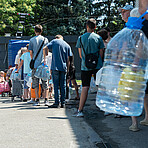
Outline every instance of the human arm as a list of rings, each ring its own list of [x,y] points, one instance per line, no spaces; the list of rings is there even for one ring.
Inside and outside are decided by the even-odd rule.
[[[32,61],[33,58],[33,52],[34,51],[30,50],[30,55]]]
[[[79,57],[82,59],[82,53],[81,55],[82,49],[81,49],[80,36],[77,41],[76,47],[78,48]]]
[[[148,0],[139,0],[139,11],[141,15],[148,9]],[[144,16],[147,21],[148,19],[148,14],[147,14]]]
[[[44,61],[44,65],[46,62],[46,52],[47,54],[49,50],[47,46],[46,45],[43,49],[43,53]]]
[[[69,72],[70,62],[69,57],[68,55],[67,66],[67,74]]]
[[[78,48],[79,56],[82,60],[81,48]]]
[[[103,47],[101,50],[100,48],[100,54],[102,60],[103,58],[103,51],[104,53],[103,49],[104,51]]]
[[[16,73],[18,73],[18,72],[22,66],[24,61],[25,60],[21,60],[21,61],[17,70]]]

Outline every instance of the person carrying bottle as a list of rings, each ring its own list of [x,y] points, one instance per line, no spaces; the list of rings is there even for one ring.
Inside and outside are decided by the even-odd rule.
[[[144,120],[140,121],[140,124],[143,125],[144,125],[148,126],[148,81],[147,84],[145,92],[144,103],[145,112],[145,116]],[[146,12],[146,8],[145,6],[147,5],[148,7],[148,1],[147,4],[146,3],[146,1],[141,1],[139,3],[139,8],[135,8],[131,11],[130,16],[133,17],[140,17],[141,13],[140,15],[139,10],[143,13],[143,8]],[[132,124],[129,128],[130,131],[134,131],[135,132],[140,130],[138,127],[137,117],[135,116],[130,117],[132,118]],[[147,21],[146,19],[143,23],[143,26],[141,30],[142,30],[147,38],[148,38],[148,20],[147,16],[146,14],[144,17],[147,18]],[[145,5],[144,7],[143,2],[145,2],[146,5]],[[141,10],[142,8],[142,12]]]
[[[40,106],[39,96],[38,91],[39,93],[39,78],[36,78],[34,75],[38,66],[42,64],[41,63],[43,59],[43,47],[48,43],[48,39],[44,37],[41,35],[43,30],[42,26],[40,25],[36,25],[35,28],[35,34],[36,36],[31,38],[30,41],[29,45],[28,50],[30,50],[30,55],[31,59],[35,59],[35,58],[37,54],[39,49],[41,48],[41,50],[38,55],[36,59],[34,64],[34,68],[32,70],[32,88],[35,88],[36,102],[34,105],[35,106]],[[45,106],[47,102],[48,105],[48,99],[47,101],[48,95],[47,97],[48,93],[48,82],[41,79],[44,92],[42,93],[44,94],[43,97],[45,100]],[[42,48],[41,46],[42,44]]]

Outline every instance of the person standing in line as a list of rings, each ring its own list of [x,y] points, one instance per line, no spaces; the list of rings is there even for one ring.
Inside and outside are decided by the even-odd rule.
[[[69,57],[69,72],[67,74],[67,84],[66,93],[66,97],[70,99],[68,95],[69,93],[69,85],[70,81],[71,81],[75,89],[76,93],[76,98],[75,96],[74,100],[80,100],[79,96],[78,87],[76,80],[75,71],[74,60],[74,56],[73,55]]]
[[[43,30],[42,26],[40,25],[36,25],[35,28],[35,34],[36,36],[31,38],[30,41],[29,45],[28,50],[30,50],[30,55],[31,59],[34,59],[38,51],[42,44],[43,42],[43,45],[40,52],[39,53],[36,59],[34,64],[34,68],[32,70],[32,88],[35,89],[36,100],[36,104],[35,102],[34,106],[40,106],[39,96],[38,92],[39,94],[39,78],[36,78],[34,75],[39,65],[41,65],[43,58],[43,47],[48,44],[48,39],[44,37],[41,35]],[[41,79],[43,88],[43,98],[45,99],[44,103],[46,104],[44,105],[48,105],[49,103],[47,99],[48,97],[48,82]]]
[[[61,108],[64,108],[65,106],[66,82],[66,72],[70,71],[69,70],[68,64],[69,60],[69,56],[73,55],[72,54],[71,48],[68,43],[67,43],[63,40],[63,36],[61,35],[56,35],[54,39],[44,47],[43,52],[44,56],[44,60],[46,60],[46,52],[48,51],[52,51],[52,55],[51,72],[53,81],[54,89],[54,93],[55,103],[52,105],[47,107],[52,108],[58,108],[59,106],[59,93],[58,90],[60,85],[60,96]]]
[[[31,70],[29,66],[31,60],[29,50],[25,47],[20,49],[24,50],[24,52],[20,58],[21,61],[17,70],[16,73],[18,73],[24,63],[23,74],[24,79]],[[27,102],[28,97],[29,95],[28,96],[29,92],[29,87],[27,85],[27,81],[24,80],[24,94],[23,98],[24,96],[23,101],[26,102]]]
[[[128,17],[130,16],[130,12],[133,8],[134,7],[130,5],[126,5],[122,8],[119,8],[119,12],[121,12],[122,18],[123,21],[126,22],[128,21]]]
[[[90,84],[92,73],[95,77],[97,72],[102,66],[102,62],[103,50],[104,46],[102,38],[98,35],[99,34],[94,33],[94,31],[96,27],[96,20],[92,18],[87,20],[86,25],[87,32],[81,36],[81,42],[80,41],[80,37],[78,38],[76,46],[78,49],[79,55],[82,60],[81,63],[81,72],[82,88],[79,105],[78,111],[73,116],[79,117],[83,117],[84,116],[83,112],[83,108],[87,99],[89,87],[90,87]],[[84,52],[83,52],[81,43],[83,44],[84,49],[86,53],[94,53],[98,52],[99,54],[97,66],[95,69],[88,69],[85,64],[85,57]]]
[[[105,41],[108,39],[108,31],[106,29],[102,29],[98,31],[97,34],[102,37],[103,42],[105,47],[104,46],[103,53],[102,62],[104,62],[105,50],[107,47],[107,43],[109,42]]]
[[[133,17],[138,17],[146,11],[148,7],[148,1],[141,0],[140,2],[139,0],[139,8],[135,8],[131,11],[130,16]],[[144,120],[140,121],[140,124],[143,125],[148,126],[148,83],[147,81],[144,100],[144,102],[145,116]],[[129,128],[129,130],[135,132],[141,130],[138,127],[137,117],[135,116],[130,117],[132,118],[132,124]],[[147,19],[143,22],[143,26],[141,30],[142,30],[147,38],[148,38],[148,15],[143,16]]]
[[[108,32],[108,38],[104,41],[106,41],[105,48],[107,48],[107,45],[112,38],[110,35],[111,29],[108,27],[103,28]]]
[[[104,63],[105,50],[107,47],[107,45],[111,38],[110,33],[110,29],[111,28],[108,27],[104,28],[98,31],[97,34],[101,36],[102,37],[105,48],[103,50],[103,56],[102,60]],[[104,116],[107,116],[113,114],[105,111],[104,114]]]
[[[144,120],[140,121],[140,124],[143,125],[147,125],[148,127],[148,81],[147,83],[146,94],[145,95],[144,102],[145,116]],[[147,9],[148,11],[148,0],[139,0],[139,11],[141,15],[146,12]],[[146,19],[143,23],[142,31],[144,32],[147,38],[148,38],[148,14],[147,14],[143,17]]]

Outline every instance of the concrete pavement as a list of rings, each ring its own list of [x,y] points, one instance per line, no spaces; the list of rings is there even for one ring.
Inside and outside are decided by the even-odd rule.
[[[96,94],[93,94],[89,94],[86,104],[84,108],[84,118],[80,118],[72,117],[72,115],[77,109],[79,101],[71,101],[71,105],[66,105],[66,108],[54,109],[49,108],[45,107],[43,103],[41,106],[37,107],[22,102],[18,99],[14,100],[16,101],[11,103],[10,98],[0,98],[0,148],[56,148],[62,147],[65,148],[93,148],[97,147],[102,148],[148,148],[148,140],[147,136],[148,130],[148,126],[143,126],[139,124],[140,131],[136,132],[129,131],[128,128],[131,124],[131,117],[114,118],[114,115],[104,117],[104,112],[97,108],[95,104]],[[144,118],[144,113],[138,118],[138,122]],[[71,97],[74,98],[75,96],[74,92]],[[54,100],[50,100],[51,105]]]
[[[92,127],[97,134],[103,139],[103,143],[105,143],[106,147],[111,148],[148,148],[148,135],[147,137],[148,131],[148,126],[144,126],[139,124],[140,131],[136,132],[129,131],[129,129],[128,129],[131,124],[131,117],[124,117],[124,116],[121,118],[115,118],[114,119],[115,115],[106,116],[105,118],[104,114],[105,113],[98,108],[97,108],[95,104],[96,94],[89,94],[88,99],[86,103],[86,105],[84,109],[84,115],[85,115],[84,119],[88,125]],[[136,119],[138,119],[138,123],[142,120],[144,119],[144,111],[141,116]],[[98,142],[98,146],[102,148],[102,144]]]
[[[36,107],[20,101],[17,97],[14,102],[9,101],[12,99],[6,97],[1,97],[0,100],[0,148],[61,148],[95,148],[97,143],[101,140],[96,133],[84,120],[84,118],[76,118],[71,116],[76,110],[76,108],[62,108],[54,109],[48,108],[43,104],[43,100],[40,101],[42,102],[41,106]],[[51,105],[53,102],[53,100],[50,100]]]

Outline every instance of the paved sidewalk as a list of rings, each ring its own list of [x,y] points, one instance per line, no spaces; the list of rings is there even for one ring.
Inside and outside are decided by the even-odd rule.
[[[131,124],[131,117],[114,118],[114,115],[112,115],[105,117],[103,111],[96,107],[95,102],[96,98],[96,94],[89,94],[84,110],[85,118],[80,118],[72,117],[72,115],[77,109],[79,101],[70,101],[72,105],[66,105],[66,109],[50,109],[44,106],[44,104],[38,107],[33,107],[33,106],[20,101],[19,99],[16,99],[15,102],[11,102],[9,98],[0,98],[0,148],[34,148],[57,148],[61,147],[66,148],[93,148],[97,147],[102,148],[148,148],[148,140],[147,136],[148,130],[148,126],[143,126],[139,124],[140,132],[132,132],[127,129]],[[144,113],[138,118],[138,122],[144,118]],[[73,99],[75,96],[75,92],[71,96]],[[51,105],[54,100],[50,100]]]
[[[88,125],[92,127],[97,134],[103,139],[103,143],[105,143],[106,147],[109,148],[148,148],[148,126],[144,126],[139,124],[140,131],[136,132],[129,131],[128,129],[131,124],[131,119],[130,117],[114,118],[115,115],[105,116],[103,111],[100,111],[100,109],[96,107],[95,102],[96,98],[96,94],[89,94],[88,97],[88,101],[87,99],[86,105],[84,109],[84,115],[85,115],[84,119]],[[138,123],[142,120],[144,119],[144,111],[143,114],[139,117],[138,118]],[[98,143],[97,146],[99,146],[100,148],[104,148],[103,147],[102,143]]]
[[[0,100],[0,148],[95,148],[97,143],[101,141],[101,140],[91,127],[84,121],[84,118],[76,118],[71,116],[76,110],[76,108],[69,108],[64,109],[62,108],[54,109],[48,108],[43,104],[43,100],[40,101],[42,102],[41,106],[35,107],[30,104],[24,103],[26,102],[21,102],[17,97],[14,102],[10,102],[10,98],[6,97],[7,98],[1,97]],[[51,105],[53,102],[53,100],[50,100]]]

